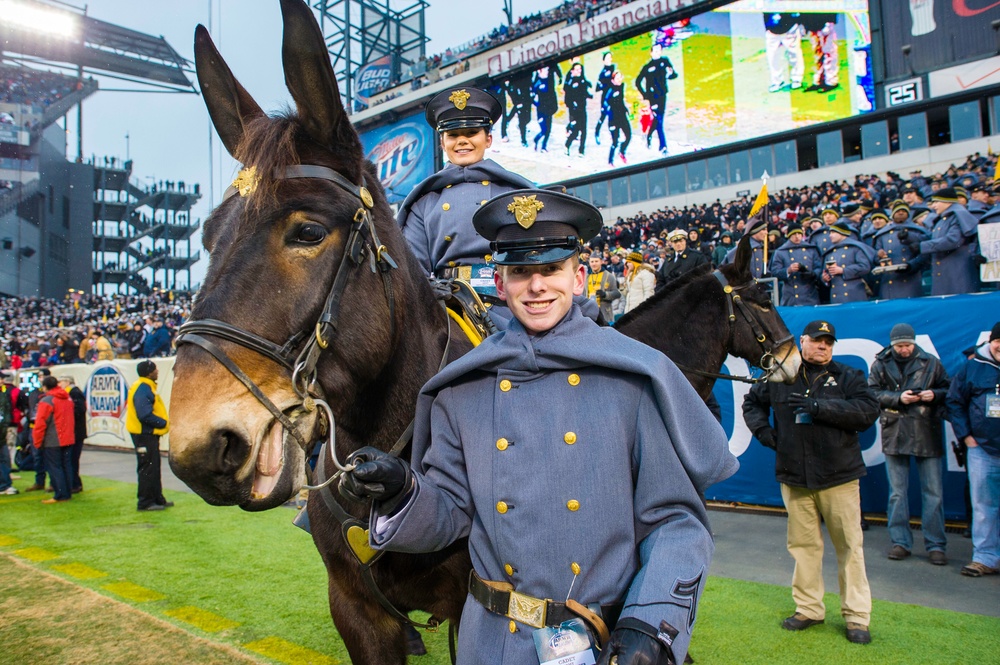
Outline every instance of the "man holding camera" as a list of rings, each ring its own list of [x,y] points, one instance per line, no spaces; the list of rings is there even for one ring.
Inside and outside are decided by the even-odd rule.
[[[916,345],[914,328],[908,324],[899,322],[890,331],[890,344],[877,355],[868,377],[869,386],[875,391],[882,409],[881,420],[882,449],[886,459],[886,468],[890,489],[887,513],[889,535],[893,543],[887,555],[889,560],[902,560],[910,556],[914,544],[910,524],[908,486],[911,456],[915,462],[919,475],[922,503],[921,518],[925,549],[932,565],[947,565],[943,496],[943,426],[941,416],[949,384],[948,376],[940,361]]]
[[[879,416],[878,402],[861,371],[832,360],[836,331],[828,321],[810,321],[799,338],[803,363],[800,375],[792,385],[768,382],[755,384],[742,403],[745,423],[761,443],[776,451],[776,475],[788,514],[787,547],[796,563],[791,587],[797,610],[782,623],[784,629],[798,631],[824,622],[825,614],[822,562],[824,545],[820,525],[824,521],[837,552],[842,614],[846,622],[846,638],[853,643],[866,644],[871,641],[869,629],[871,598],[864,558],[860,508],[859,479],[867,474],[857,434],[871,426]],[[769,423],[772,409],[774,413],[774,427]]]

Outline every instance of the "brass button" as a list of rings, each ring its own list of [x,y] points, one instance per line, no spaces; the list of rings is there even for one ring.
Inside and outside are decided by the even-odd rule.
[[[482,183],[483,186],[488,186],[490,183],[490,181],[488,180],[483,180]]]
[[[512,576],[514,572],[514,569],[512,565],[508,563],[504,567],[505,571],[508,576]]]
[[[508,510],[508,506],[505,502],[501,501],[496,504],[497,511],[501,514],[505,514]]]
[[[483,199],[480,204],[482,206],[483,206],[487,203],[487,199]]]
[[[458,264],[454,261],[448,261],[447,265],[449,266],[447,267],[454,267]]]
[[[450,209],[450,205],[449,203],[445,203],[442,205],[442,209],[445,211],[451,210]]]
[[[569,385],[574,386],[578,386],[580,382],[580,378],[578,374],[573,373],[568,376],[568,381]]]
[[[500,381],[499,387],[502,392],[508,392],[513,387],[510,381],[506,379]]]
[[[509,630],[511,634],[516,633],[518,629],[515,621],[511,620],[509,623]]]
[[[449,235],[445,235],[444,240],[447,242],[451,242],[453,241],[453,237]]]
[[[450,185],[446,185],[445,189],[450,188],[454,185],[448,184]]]
[[[580,566],[577,562],[573,562],[570,568],[574,575],[579,575],[581,571],[581,567]]]
[[[574,512],[579,510],[580,506],[580,502],[574,499],[567,502],[567,507],[570,511]]]
[[[577,440],[577,435],[573,432],[567,432],[564,436],[564,442],[569,445],[573,445]]]
[[[496,446],[499,451],[505,451],[508,447],[509,443],[506,438],[501,438],[496,441]]]
[[[484,258],[485,262],[489,263],[492,262],[492,254],[488,254],[484,256]]]

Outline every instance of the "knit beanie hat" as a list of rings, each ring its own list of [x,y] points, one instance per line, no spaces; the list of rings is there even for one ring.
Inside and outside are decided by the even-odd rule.
[[[915,344],[915,333],[914,329],[910,324],[904,323],[899,323],[894,325],[890,333],[890,344],[906,343]]]

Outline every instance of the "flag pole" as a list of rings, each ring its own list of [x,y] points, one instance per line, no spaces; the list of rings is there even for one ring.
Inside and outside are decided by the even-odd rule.
[[[763,244],[763,264],[762,275],[766,276],[768,273],[768,267],[769,221],[769,197],[767,193],[767,181],[769,176],[766,169],[761,176],[762,184],[761,194],[764,196],[763,211],[763,218],[765,225],[765,236]]]

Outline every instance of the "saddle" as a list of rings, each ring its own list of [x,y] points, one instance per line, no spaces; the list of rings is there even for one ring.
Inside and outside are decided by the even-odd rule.
[[[431,278],[430,282],[437,298],[445,308],[450,318],[458,324],[474,346],[478,346],[485,338],[499,331],[490,316],[488,309],[480,296],[467,281],[457,278],[447,279]]]

